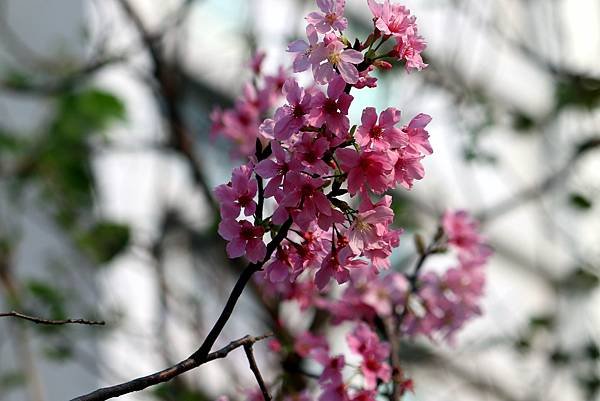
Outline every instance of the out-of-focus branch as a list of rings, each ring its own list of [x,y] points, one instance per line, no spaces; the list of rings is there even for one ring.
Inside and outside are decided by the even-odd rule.
[[[256,379],[262,393],[265,401],[271,401],[271,396],[261,374],[255,359],[253,351],[253,343],[244,344],[244,348],[249,364],[250,368],[252,371]]]
[[[194,180],[200,188],[213,211],[217,212],[218,208],[213,198],[211,189],[203,175],[203,167],[194,150],[194,142],[179,108],[182,95],[181,77],[176,66],[177,62],[170,62],[164,58],[159,38],[148,31],[139,15],[127,0],[117,0],[121,7],[136,28],[140,37],[150,56],[153,68],[153,75],[158,85],[157,94],[161,101],[169,127],[169,138],[172,147],[179,152],[188,162]]]
[[[119,54],[96,58],[85,65],[74,71],[69,73],[63,78],[58,79],[52,82],[40,82],[40,83],[9,79],[0,80],[0,88],[10,91],[15,92],[40,95],[52,95],[61,93],[75,87],[90,78],[91,75],[104,68],[110,65],[118,64],[127,60],[128,54]]]
[[[586,154],[590,151],[600,147],[600,137],[593,137],[582,142],[575,147],[575,150],[571,156],[559,170],[550,174],[544,179],[530,187],[523,189],[515,194],[482,211],[477,214],[477,218],[482,222],[488,222],[501,216],[521,206],[526,203],[543,195],[565,180],[572,171],[577,162]]]
[[[188,371],[208,362],[218,359],[224,358],[232,351],[247,344],[253,344],[270,336],[270,333],[256,337],[246,336],[230,343],[217,351],[210,353],[201,359],[197,359],[190,357],[168,368],[155,373],[126,382],[118,385],[97,390],[87,395],[75,398],[73,401],[77,401],[104,400],[144,389],[144,388],[168,381]]]
[[[393,316],[392,316],[384,321],[386,335],[390,344],[391,351],[392,373],[393,389],[391,401],[400,401],[402,397],[401,383],[402,381],[402,373],[400,355],[400,337],[397,330],[397,324]]]
[[[107,324],[103,321],[99,321],[83,319],[65,319],[55,320],[42,318],[28,315],[14,311],[0,313],[0,317],[12,317],[25,320],[30,321],[37,324],[53,325],[79,324],[84,325],[103,325]]]

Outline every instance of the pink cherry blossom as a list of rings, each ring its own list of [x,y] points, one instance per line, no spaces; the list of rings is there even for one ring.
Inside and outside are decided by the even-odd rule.
[[[379,243],[387,232],[387,228],[389,224],[393,219],[394,214],[392,210],[388,207],[381,205],[374,207],[368,208],[356,215],[352,224],[347,234],[349,242],[349,246],[355,254],[360,254],[366,248],[380,248]]]
[[[276,111],[274,119],[275,123],[273,132],[276,139],[282,140],[286,140],[293,134],[299,131],[302,126],[306,123],[308,113],[310,112],[311,95],[307,93],[304,89],[300,87],[294,79],[288,79],[283,86],[283,93],[285,94],[288,104],[281,107]]]
[[[330,42],[326,47],[326,62],[317,66],[314,70],[314,76],[316,81],[322,84],[325,84],[333,80],[338,74],[335,69],[336,68],[346,83],[351,84],[357,83],[359,78],[359,73],[356,65],[364,61],[364,55],[359,51],[352,49],[345,49],[346,46],[340,41],[336,39]]]
[[[267,54],[263,51],[259,51],[254,54],[250,60],[249,65],[254,75],[260,75],[262,71],[262,65],[264,60]]]
[[[396,44],[391,55],[406,62],[405,67],[406,71],[409,72],[416,70],[420,71],[428,66],[423,60],[421,53],[426,47],[426,44],[423,38],[417,35],[412,35],[405,37],[396,37]]]
[[[400,36],[405,35],[407,31],[414,25],[415,18],[410,15],[410,11],[404,6],[397,4],[391,4],[389,0],[383,0],[383,3],[379,3],[374,0],[368,0],[369,7],[375,19],[375,26],[384,34],[389,35]]]
[[[391,368],[386,361],[390,353],[390,349],[389,344],[380,341],[376,333],[366,324],[361,322],[355,328],[352,332],[347,335],[347,342],[351,350],[355,353],[359,354],[363,359],[360,368],[365,381],[365,388],[373,391],[376,387],[378,378],[386,382],[391,379]]]
[[[448,239],[448,244],[454,247],[458,250],[461,261],[466,265],[472,265],[471,261],[477,262],[476,264],[483,264],[491,253],[490,248],[484,243],[484,239],[478,230],[478,223],[465,210],[459,210],[455,211],[446,211],[443,216],[442,221],[442,225],[445,233]]]
[[[432,154],[433,150],[429,141],[429,133],[425,128],[432,119],[429,115],[421,113],[414,117],[406,127],[401,130],[407,134],[408,142],[408,146],[415,151],[424,154]]]
[[[328,164],[323,161],[323,157],[326,151],[328,151],[330,146],[328,140],[322,137],[315,138],[311,133],[305,132],[302,135],[301,140],[296,143],[293,148],[296,158],[305,168],[307,172],[323,175],[327,174],[330,170]]]
[[[370,74],[374,69],[374,65],[370,65],[365,69],[359,72],[359,76],[358,81],[353,85],[357,89],[362,89],[366,87],[373,88],[377,87],[377,78],[370,75]]]
[[[316,353],[316,359],[324,368],[321,374],[319,379],[319,383],[323,386],[337,385],[343,383],[342,369],[344,368],[345,364],[345,359],[344,355],[338,355],[331,358],[328,354],[322,353]]]
[[[363,112],[361,119],[361,124],[356,131],[355,137],[358,144],[365,149],[386,150],[390,148],[396,148],[402,146],[407,140],[407,135],[394,126],[400,121],[400,111],[394,108],[388,108],[382,112],[379,117],[379,124],[377,124],[377,114],[375,108],[371,107],[366,107]]]
[[[252,168],[247,165],[243,165],[233,170],[232,179],[230,183],[221,185],[214,189],[215,197],[220,201],[220,209],[222,218],[227,219],[236,219],[243,208],[246,216],[255,214],[257,203],[253,200],[257,193],[257,182],[252,176],[253,172]]]
[[[306,34],[309,42],[302,40],[297,40],[292,42],[288,45],[287,52],[296,53],[293,62],[293,72],[299,72],[305,71],[310,67],[316,67],[322,60],[326,58],[326,53],[324,44],[319,42],[317,30],[314,25],[308,25],[306,28]]]
[[[424,176],[424,169],[421,163],[423,156],[407,147],[407,148],[396,150],[397,158],[394,167],[394,182],[408,189],[412,188],[414,180],[421,180]]]
[[[315,26],[318,31],[323,34],[333,30],[342,31],[346,29],[348,25],[347,19],[343,17],[345,4],[345,0],[316,0],[318,6],[323,13],[311,12],[306,18],[307,22]]]
[[[329,346],[326,339],[322,336],[311,334],[313,333],[306,331],[308,332],[304,332],[296,338],[294,345],[294,351],[299,355],[303,357],[315,356],[321,360],[323,360],[322,354],[328,355],[329,350]]]
[[[350,276],[350,269],[359,268],[364,268],[369,265],[361,259],[354,259],[354,256],[349,248],[346,247],[341,249],[332,249],[323,260],[321,267],[316,273],[315,278],[315,283],[320,290],[324,289],[327,285],[332,277],[340,284],[341,284],[349,280]]]
[[[290,249],[288,245],[284,244],[284,245],[278,247],[275,253],[275,256],[265,268],[265,276],[272,282],[280,282],[286,280],[290,276],[290,272],[292,269],[292,263],[291,258]]]
[[[345,134],[349,128],[349,120],[347,116],[349,108],[353,99],[352,96],[344,92],[346,82],[340,77],[335,77],[329,84],[327,90],[327,96],[320,92],[313,96],[311,107],[312,109],[309,118],[309,122],[316,127],[322,127],[325,123],[328,129],[337,135]]]
[[[264,232],[264,228],[260,226],[255,226],[250,222],[246,220],[238,221],[231,219],[225,219],[220,222],[218,231],[221,236],[229,242],[226,247],[227,253],[230,258],[236,258],[245,255],[252,262],[257,262],[262,260],[266,254],[266,247],[262,239]]]
[[[380,194],[389,188],[393,177],[391,173],[395,161],[389,153],[377,151],[369,151],[357,152],[351,149],[343,148],[336,151],[336,156],[342,170],[348,174],[348,192],[353,195],[360,191],[364,191],[369,189],[376,193]]]
[[[349,397],[347,385],[343,383],[331,383],[323,386],[323,391],[317,400],[321,401],[349,401]]]
[[[282,184],[287,173],[293,171],[297,171],[301,168],[301,164],[297,159],[292,157],[277,141],[272,141],[271,144],[272,154],[275,160],[267,159],[260,161],[255,168],[256,173],[263,178],[270,178],[270,180],[265,187],[264,192],[265,197],[269,198],[274,196],[280,192],[279,186]]]

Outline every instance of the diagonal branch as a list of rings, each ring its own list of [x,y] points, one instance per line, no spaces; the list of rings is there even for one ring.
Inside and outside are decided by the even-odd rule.
[[[252,371],[257,381],[265,401],[271,401],[272,399],[267,387],[264,381],[255,359],[253,352],[253,343],[244,344],[244,348],[249,364],[250,368]]]
[[[105,321],[98,321],[82,319],[68,319],[54,320],[37,317],[28,315],[14,311],[8,312],[0,313],[0,317],[13,317],[25,320],[30,321],[37,324],[52,325],[78,324],[87,325],[105,325]]]
[[[188,371],[213,360],[225,358],[230,352],[240,347],[253,344],[271,336],[271,333],[256,337],[246,336],[230,343],[226,346],[214,352],[207,355],[202,359],[197,359],[190,357],[168,368],[155,373],[126,382],[118,385],[97,390],[89,394],[73,399],[72,401],[104,400],[110,398],[141,390],[148,387],[161,383],[166,382]]]
[[[234,311],[235,306],[245,287],[254,273],[260,270],[270,258],[280,243],[285,239],[293,220],[289,219],[280,227],[278,233],[267,246],[267,252],[265,258],[257,263],[251,263],[243,270],[232,291],[220,316],[199,348],[187,359],[171,367],[159,372],[120,384],[99,389],[86,395],[75,398],[71,401],[96,401],[103,400],[142,390],[146,388],[172,379],[177,376],[211,360],[210,350],[214,344]]]

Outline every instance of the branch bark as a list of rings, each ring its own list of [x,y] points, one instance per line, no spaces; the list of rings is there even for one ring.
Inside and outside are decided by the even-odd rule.
[[[55,320],[42,318],[28,315],[14,311],[0,313],[0,317],[13,317],[25,320],[30,321],[37,324],[53,325],[79,324],[84,325],[103,325],[107,324],[103,321],[98,321],[83,319],[67,319]]]
[[[250,368],[252,371],[256,379],[262,393],[265,401],[271,401],[271,396],[265,383],[262,376],[257,364],[253,352],[253,344],[244,344],[244,348],[249,364]]]
[[[230,343],[217,351],[210,353],[203,359],[197,359],[190,357],[168,368],[152,374],[142,377],[117,385],[100,389],[86,395],[75,398],[71,401],[87,401],[104,400],[144,389],[151,386],[168,381],[188,371],[213,360],[224,358],[232,351],[238,348],[246,345],[250,345],[269,337],[271,333],[256,337],[246,336]]]
[[[267,252],[265,257],[261,262],[249,264],[242,272],[236,283],[220,316],[199,348],[187,359],[165,370],[124,383],[99,389],[91,393],[73,399],[72,401],[96,401],[103,400],[142,390],[146,388],[172,379],[177,376],[211,360],[210,350],[214,344],[234,311],[235,306],[245,287],[254,273],[260,270],[270,258],[279,244],[285,239],[293,220],[289,218],[279,229],[278,233],[267,246]]]

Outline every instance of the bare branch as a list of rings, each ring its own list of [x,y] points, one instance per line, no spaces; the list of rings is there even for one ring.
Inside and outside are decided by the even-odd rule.
[[[78,324],[87,325],[104,325],[107,324],[103,321],[98,321],[82,319],[70,319],[54,320],[42,318],[37,317],[23,314],[15,311],[0,313],[0,317],[13,317],[25,320],[30,321],[37,324],[52,325]]]
[[[214,344],[234,311],[235,306],[245,287],[254,273],[262,269],[263,265],[268,261],[279,244],[285,239],[293,220],[289,218],[281,227],[277,234],[267,246],[267,252],[265,258],[257,263],[251,263],[243,270],[232,291],[221,314],[202,344],[189,358],[171,367],[156,373],[124,383],[100,389],[86,395],[75,398],[71,401],[96,401],[103,400],[142,390],[146,388],[169,380],[206,362],[215,358],[210,359],[210,350]]]
[[[271,336],[269,333],[264,335],[256,337],[246,336],[230,343],[217,351],[210,353],[203,359],[197,359],[190,357],[164,370],[114,386],[99,389],[93,392],[83,396],[75,398],[71,401],[81,401],[104,400],[144,389],[151,386],[168,381],[188,371],[213,360],[224,358],[232,351],[240,347],[260,341]]]
[[[244,349],[249,363],[250,368],[252,371],[257,381],[263,395],[265,401],[271,401],[271,397],[269,393],[268,389],[263,379],[255,359],[253,352],[253,343],[249,343],[244,345]]]

